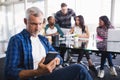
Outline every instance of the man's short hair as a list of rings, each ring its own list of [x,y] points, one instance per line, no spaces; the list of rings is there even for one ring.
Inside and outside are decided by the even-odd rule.
[[[30,15],[32,15],[36,17],[41,16],[39,15],[43,15],[43,13],[39,8],[35,7],[31,7],[27,9],[26,12],[26,18],[29,19]]]
[[[54,16],[50,16],[46,19],[49,21],[51,17],[52,18]]]
[[[61,7],[66,7],[68,5],[65,3],[61,3]]]

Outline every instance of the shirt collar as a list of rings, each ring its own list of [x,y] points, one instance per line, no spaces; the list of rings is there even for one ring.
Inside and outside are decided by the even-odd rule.
[[[22,34],[24,34],[24,36],[30,38],[30,33],[25,29],[23,29]]]

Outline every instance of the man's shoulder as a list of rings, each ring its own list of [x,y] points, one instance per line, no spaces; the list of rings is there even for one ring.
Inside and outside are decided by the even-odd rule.
[[[44,40],[48,39],[46,37],[42,35],[38,35],[39,39]]]
[[[47,44],[47,40],[48,41],[46,37],[41,35],[38,35],[38,37],[43,43]]]
[[[45,28],[48,28],[49,26],[49,24],[46,24]]]
[[[55,27],[59,27],[59,25],[58,24],[54,24]]]
[[[76,14],[73,9],[68,8],[68,13],[67,14],[74,17],[76,16]]]
[[[12,36],[10,39],[14,39],[18,40],[23,39],[23,31],[20,32]]]
[[[62,14],[60,9],[59,11],[57,11],[55,15],[61,15]]]
[[[20,34],[19,33],[14,35],[10,38],[13,39],[20,39]]]
[[[22,38],[21,37],[20,33],[16,34],[10,37],[9,42],[9,43],[16,42],[20,42]]]
[[[73,9],[69,8],[68,7],[68,12],[74,12]]]

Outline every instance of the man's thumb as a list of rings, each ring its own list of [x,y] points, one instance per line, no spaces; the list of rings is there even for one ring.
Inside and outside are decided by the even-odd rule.
[[[43,63],[45,61],[45,57],[43,57],[40,62],[41,63]]]

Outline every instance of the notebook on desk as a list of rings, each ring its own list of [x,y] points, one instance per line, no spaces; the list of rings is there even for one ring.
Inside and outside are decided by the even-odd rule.
[[[118,52],[120,52],[120,29],[109,29],[108,32],[107,47],[107,51]]]

